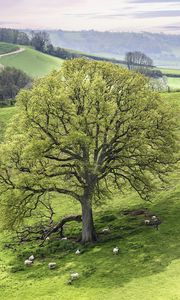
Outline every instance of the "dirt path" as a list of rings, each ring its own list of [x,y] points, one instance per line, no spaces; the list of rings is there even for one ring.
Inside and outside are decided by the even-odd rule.
[[[25,51],[25,48],[21,48],[15,51],[3,54],[0,54],[0,58],[6,56],[17,54],[22,52]]]

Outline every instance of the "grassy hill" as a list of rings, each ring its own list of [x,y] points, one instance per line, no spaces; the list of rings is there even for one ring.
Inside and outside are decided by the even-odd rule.
[[[9,53],[15,51],[19,49],[20,48],[16,45],[2,42],[0,42],[0,55],[3,54]]]
[[[11,66],[22,70],[28,74],[29,75],[35,78],[43,76],[47,74],[52,70],[60,68],[61,65],[63,61],[59,58],[54,57],[37,51],[31,48],[22,46],[26,49],[23,52],[8,56],[0,57],[0,64],[1,64],[5,66]]]
[[[179,237],[180,227],[180,192],[179,173],[175,172],[171,177],[171,183],[170,187],[156,195],[153,203],[146,203],[139,199],[136,194],[129,192],[124,195],[114,195],[110,207],[107,202],[100,208],[96,207],[95,214],[95,222],[98,233],[109,226],[111,232],[106,235],[102,235],[99,243],[89,246],[81,246],[73,240],[64,241],[51,239],[47,241],[44,247],[39,247],[37,242],[15,245],[11,250],[5,245],[11,241],[11,235],[7,232],[0,234],[0,284],[1,290],[0,299],[5,300],[95,300],[153,300],[180,300],[180,294],[179,282],[180,278],[180,241]],[[136,209],[146,207],[163,221],[158,231],[144,225],[143,218],[123,215],[123,209]],[[54,196],[54,205],[57,220],[67,213],[80,213],[80,206],[66,197],[59,198]],[[0,110],[0,119],[7,123],[17,108],[5,108]],[[77,236],[81,225],[73,224],[68,224],[65,230],[66,236]],[[180,104],[180,93],[161,94],[165,101]],[[66,284],[71,271],[80,273],[80,278],[72,286]],[[24,266],[23,262],[32,252],[36,258],[34,265],[28,268]],[[47,264],[52,261],[57,263],[57,269],[49,271]],[[121,249],[119,255],[113,256],[112,249],[115,245]],[[75,256],[75,250],[80,247],[83,252],[80,256]]]

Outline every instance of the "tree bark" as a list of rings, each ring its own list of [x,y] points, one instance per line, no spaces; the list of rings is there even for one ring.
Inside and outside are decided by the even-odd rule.
[[[90,243],[95,242],[97,241],[97,237],[94,225],[93,218],[92,208],[89,200],[88,199],[84,199],[81,203],[82,209],[82,237],[81,242],[85,244],[86,243]]]

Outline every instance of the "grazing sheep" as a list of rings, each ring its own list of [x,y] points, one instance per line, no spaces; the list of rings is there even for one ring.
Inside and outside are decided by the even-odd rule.
[[[162,223],[160,219],[154,215],[152,216],[151,217],[149,221],[148,219],[144,221],[145,225],[154,227],[155,228],[158,230],[160,224]]]
[[[81,252],[78,248],[75,253],[76,255],[80,255],[81,253]]]
[[[27,266],[31,266],[33,263],[33,261],[28,259],[24,261],[24,264]]]
[[[102,231],[102,233],[106,233],[104,234],[109,233],[110,233],[110,229],[108,228],[104,228]]]
[[[67,240],[67,237],[64,237],[60,240]]]
[[[159,225],[162,223],[160,219],[158,217],[154,216],[152,216],[151,221],[152,226],[157,230],[159,229]]]
[[[49,269],[55,269],[57,265],[55,262],[52,262],[48,264]]]
[[[71,276],[71,280],[75,280],[79,278],[79,273],[72,273]]]
[[[28,260],[33,261],[34,261],[35,258],[34,255],[31,255]]]
[[[50,240],[50,237],[46,237],[45,241],[46,239],[46,241]]]
[[[116,246],[117,247],[113,248],[113,254],[117,255],[119,252],[119,248]]]

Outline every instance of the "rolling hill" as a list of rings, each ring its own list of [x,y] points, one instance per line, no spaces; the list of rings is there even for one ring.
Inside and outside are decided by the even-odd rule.
[[[32,77],[36,78],[39,77],[43,76],[47,74],[51,71],[60,67],[63,61],[62,59],[51,56],[37,51],[29,47],[23,46],[24,50],[20,53],[17,53],[0,57],[0,65],[14,67],[22,70]],[[0,45],[2,44],[1,42]]]

